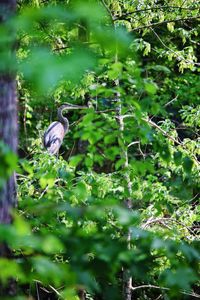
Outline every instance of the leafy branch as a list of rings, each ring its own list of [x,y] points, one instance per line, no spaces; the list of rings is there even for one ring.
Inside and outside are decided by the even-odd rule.
[[[196,15],[198,16],[194,16],[183,18],[181,18],[169,20],[165,20],[161,22],[157,22],[149,24],[142,26],[137,27],[132,30],[135,31],[136,31],[149,28],[154,27],[165,24],[174,22],[187,21],[194,20],[198,20],[200,17],[200,15]]]
[[[157,6],[155,7],[147,8],[135,10],[134,11],[123,14],[121,16],[117,16],[116,15],[115,20],[123,20],[125,17],[130,16],[133,14],[137,14],[141,12],[144,12],[156,10],[172,9],[185,10],[193,11],[194,10],[199,10],[199,8],[194,6],[193,7],[189,7],[173,6]]]
[[[180,142],[172,136],[167,132],[161,128],[161,127],[151,120],[147,118],[141,118],[143,121],[147,123],[151,126],[155,128],[159,131],[170,140],[174,142],[176,144],[180,146],[190,155],[191,155],[197,164],[198,165],[200,165],[200,163],[194,154],[189,153],[188,150],[183,143]],[[121,116],[121,118],[134,118],[134,115],[128,114]]]
[[[163,46],[175,55],[177,59],[177,60],[181,61],[180,60],[187,62],[185,63],[190,63],[194,65],[200,66],[200,63],[195,63],[197,62],[191,61],[186,59],[177,52],[170,48],[164,43],[160,37],[155,31],[154,29],[150,27],[150,28],[154,34]]]

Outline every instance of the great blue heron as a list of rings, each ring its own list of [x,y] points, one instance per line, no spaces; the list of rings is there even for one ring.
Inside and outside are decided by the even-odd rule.
[[[63,116],[63,111],[65,110],[84,109],[88,108],[88,106],[80,106],[67,103],[66,103],[59,107],[58,110],[58,121],[51,123],[44,134],[44,138],[43,143],[44,141],[44,146],[51,155],[58,154],[59,148],[60,148],[63,141],[65,135],[69,130],[69,122],[67,118]]]

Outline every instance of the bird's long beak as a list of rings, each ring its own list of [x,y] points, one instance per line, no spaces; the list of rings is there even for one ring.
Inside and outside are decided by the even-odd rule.
[[[81,106],[68,103],[66,103],[61,106],[62,108],[62,110],[67,110],[82,109],[86,109],[90,107],[86,106]]]

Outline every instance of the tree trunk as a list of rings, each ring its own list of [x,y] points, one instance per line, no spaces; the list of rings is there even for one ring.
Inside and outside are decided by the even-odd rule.
[[[0,141],[2,141],[7,145],[8,145],[13,152],[16,152],[17,148],[17,106],[16,87],[14,71],[8,66],[8,70],[2,69],[0,71]],[[13,173],[0,191],[0,223],[11,223],[10,209],[16,206],[16,197],[15,176]],[[9,26],[5,23],[13,16],[16,6],[16,0],[0,0],[0,24],[2,25]],[[9,52],[10,57],[14,56],[14,42],[0,43],[0,59],[6,54],[7,58]]]
[[[132,185],[131,180],[127,168],[128,170],[128,153],[126,145],[125,147],[124,136],[124,123],[122,115],[122,109],[121,104],[120,95],[118,95],[118,108],[117,117],[119,125],[119,132],[120,130],[119,138],[121,139],[120,144],[123,143],[123,145],[121,149],[121,158],[125,161],[123,166],[124,174],[124,178],[126,182],[128,191],[130,196],[126,199],[124,199],[124,205],[128,210],[132,210],[132,199],[131,201]],[[132,300],[132,277],[128,268],[123,270],[123,299],[126,300]],[[131,249],[131,231],[129,227],[126,235],[127,247],[129,249]],[[116,85],[120,85],[117,79],[116,84]]]
[[[120,130],[119,137],[120,141],[119,144],[121,148],[121,157],[124,161],[124,165],[122,166],[124,173],[124,178],[127,185],[129,196],[128,198],[124,199],[124,205],[128,210],[132,210],[132,199],[131,201],[132,185],[131,180],[128,171],[128,152],[124,139],[124,123],[122,115],[122,108],[120,96],[120,95],[119,91],[116,96],[117,104],[117,118],[119,126],[119,132]],[[124,269],[123,272],[123,299],[126,300],[131,300],[132,298],[132,278],[129,269]],[[131,231],[129,227],[128,229],[126,238],[127,244],[127,248],[131,250]],[[119,80],[115,81],[116,86],[119,86]],[[116,60],[114,61],[117,61],[117,57],[116,55]]]
[[[124,199],[124,205],[127,209],[131,211],[132,209],[132,201],[131,197],[132,191],[132,184],[128,170],[129,163],[128,160],[128,151],[127,147],[125,143],[124,134],[124,121],[122,115],[122,107],[121,96],[119,92],[117,92],[116,95],[117,109],[116,116],[118,121],[119,127],[119,145],[121,149],[121,157],[124,161],[124,165],[122,166],[124,173],[124,178],[127,185],[129,196],[128,198]],[[126,300],[132,300],[132,277],[130,273],[130,270],[128,268],[123,270],[123,299]],[[131,230],[129,227],[126,236],[127,246],[128,247],[126,248],[131,249]],[[116,87],[119,87],[119,79],[116,79],[115,82]],[[118,60],[117,50],[116,51],[115,61],[117,64]]]

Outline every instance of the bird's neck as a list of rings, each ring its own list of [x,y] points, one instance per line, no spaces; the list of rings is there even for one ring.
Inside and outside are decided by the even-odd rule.
[[[69,122],[67,118],[63,116],[63,111],[66,110],[83,109],[89,108],[87,106],[83,106],[75,105],[67,103],[63,104],[58,110],[58,117],[59,123],[60,121],[63,125],[66,133],[68,131],[69,127]]]
[[[68,132],[69,128],[69,123],[67,118],[63,118],[65,119],[65,122],[60,122],[63,124],[65,133]]]
[[[69,122],[67,118],[63,116],[62,110],[64,109],[58,109],[58,118],[59,122],[61,122],[63,124],[65,132],[66,131],[68,131],[69,127]]]

